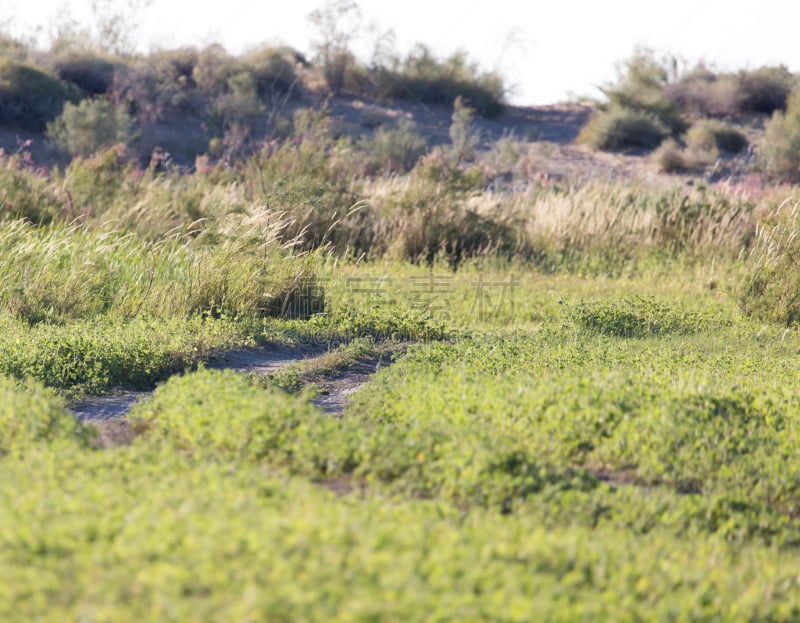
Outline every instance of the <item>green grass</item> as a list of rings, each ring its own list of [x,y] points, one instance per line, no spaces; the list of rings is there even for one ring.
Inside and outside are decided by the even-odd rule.
[[[36,171],[24,155],[3,159],[0,199],[0,619],[4,621],[354,621],[797,620],[800,616],[797,579],[800,506],[797,285],[795,190],[782,189],[752,200],[731,188],[655,189],[623,184],[536,184],[520,192],[489,192],[481,165],[458,168],[434,153],[403,176],[368,179],[353,171],[363,145],[334,140],[328,123],[309,112],[297,114],[298,135],[227,167],[200,161],[194,173],[135,165],[118,149],[73,161],[65,171]],[[129,447],[98,441],[94,427],[75,422],[65,400],[120,388],[154,390],[122,423]],[[340,419],[310,405],[315,382],[387,352],[394,359],[357,392]],[[204,368],[213,356],[244,346],[322,355],[263,378]],[[187,78],[197,61],[189,51],[169,61]]]

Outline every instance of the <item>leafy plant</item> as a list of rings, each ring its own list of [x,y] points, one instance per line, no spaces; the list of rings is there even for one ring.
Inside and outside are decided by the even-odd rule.
[[[621,107],[613,106],[607,110],[596,113],[581,131],[577,140],[599,150],[610,151],[632,148],[638,148],[651,149],[657,147],[670,133],[669,129],[655,116],[649,113]]]
[[[74,156],[88,156],[100,150],[117,144],[126,145],[132,141],[132,121],[126,110],[120,106],[116,106],[106,99],[83,100],[76,105],[66,102],[62,114],[47,125],[47,134],[50,141],[57,147]]]
[[[78,101],[80,97],[80,89],[65,82],[52,75],[45,70],[34,65],[5,58],[0,60],[0,124],[32,130],[43,130],[48,122],[58,117],[65,105]]]
[[[768,173],[772,175],[783,177],[789,180],[800,180],[800,86],[790,94],[785,112],[775,111],[767,125],[764,139],[757,149],[758,160],[762,168]]]

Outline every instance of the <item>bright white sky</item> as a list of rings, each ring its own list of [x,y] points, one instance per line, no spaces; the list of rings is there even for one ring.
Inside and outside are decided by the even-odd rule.
[[[486,69],[498,69],[515,88],[510,100],[522,104],[545,104],[567,99],[573,94],[598,96],[595,86],[613,78],[615,63],[630,56],[636,45],[643,45],[693,61],[701,59],[723,70],[780,63],[800,72],[800,45],[796,31],[800,20],[800,3],[796,0],[672,0],[658,3],[641,0],[550,0],[546,2],[518,0],[494,0],[490,2],[471,0],[358,0],[366,22],[374,22],[382,29],[394,29],[399,51],[405,52],[417,41],[426,43],[440,56],[462,48]],[[202,2],[197,0],[154,0],[143,16],[141,48],[222,42],[233,53],[262,42],[283,42],[308,53],[313,30],[305,17],[325,0],[235,0]],[[89,23],[91,0],[0,0],[0,10],[13,17],[13,31],[28,34],[40,28],[39,42],[45,43],[47,31],[59,6],[67,6],[76,19]],[[371,48],[367,37],[357,47],[363,51]]]

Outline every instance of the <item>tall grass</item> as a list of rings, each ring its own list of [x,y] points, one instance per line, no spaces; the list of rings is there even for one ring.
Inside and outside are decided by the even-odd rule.
[[[24,220],[0,222],[0,309],[29,322],[54,321],[108,314],[124,317],[148,316],[163,318],[201,314],[238,316],[245,315],[267,316],[284,314],[303,293],[308,281],[313,279],[313,256],[293,256],[272,236],[226,236],[220,234],[195,240],[181,232],[156,241],[147,241],[136,234],[92,229],[80,225],[37,228]]]

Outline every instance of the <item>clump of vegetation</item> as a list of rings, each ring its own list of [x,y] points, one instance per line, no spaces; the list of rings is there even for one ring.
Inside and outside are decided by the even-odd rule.
[[[740,109],[744,112],[769,114],[786,108],[789,96],[792,90],[797,84],[797,79],[786,67],[782,66],[763,67],[753,70],[742,70],[737,76],[739,85],[740,97]]]
[[[683,132],[687,125],[680,111],[666,95],[666,88],[675,77],[675,71],[670,65],[673,59],[658,59],[651,50],[637,49],[633,56],[621,65],[617,82],[604,87],[603,91],[612,107],[642,113],[655,118],[668,134],[677,136]]]
[[[0,374],[21,379],[33,379],[49,387],[76,392],[103,393],[115,388],[146,389],[176,373],[181,372],[235,345],[248,343],[248,336],[231,322],[202,317],[162,319],[146,318],[122,319],[109,315],[97,315],[91,318],[76,320],[63,319],[60,323],[42,322],[32,325],[22,320],[14,319],[5,312],[0,316],[1,338]]]
[[[350,48],[350,44],[359,29],[362,16],[358,4],[350,0],[328,0],[324,6],[312,12],[308,18],[317,31],[317,39],[313,42],[317,58],[325,84],[334,94],[338,94],[348,87],[354,87],[354,78],[358,72],[358,64],[354,55]]]
[[[578,326],[590,332],[617,337],[630,338],[645,338],[676,334],[692,334],[708,328],[708,321],[699,314],[665,305],[651,298],[637,297],[630,297],[612,303],[598,302],[582,302],[576,306],[567,308],[567,317]]]
[[[505,89],[501,76],[492,72],[481,72],[475,63],[470,62],[466,54],[462,52],[456,53],[444,60],[438,60],[425,45],[417,45],[403,60],[395,59],[391,65],[378,68],[376,76],[376,91],[379,97],[412,100],[434,105],[450,105],[459,97],[484,117],[494,118],[500,115],[504,108]]]
[[[63,401],[39,384],[31,381],[21,383],[0,374],[0,462],[8,455],[24,456],[36,444],[43,446],[60,442],[76,441],[86,445],[90,437],[88,430],[84,428],[66,408]]]
[[[745,280],[737,287],[740,306],[746,314],[763,320],[790,325],[800,322],[800,204],[788,201],[774,209],[757,227],[755,243],[747,259]]]
[[[72,104],[80,99],[80,89],[59,79],[42,68],[28,63],[0,57],[0,124],[30,130],[43,130],[47,123],[59,115],[66,104]]]
[[[120,60],[102,53],[87,49],[68,48],[62,51],[50,53],[47,58],[48,63],[56,74],[63,80],[79,87],[87,97],[93,97],[107,94],[113,86],[116,72],[124,67],[124,63]]]
[[[800,86],[792,92],[785,112],[776,111],[766,126],[765,138],[759,146],[757,153],[759,162],[764,171],[771,175],[780,177],[792,181],[800,180]]]
[[[689,167],[684,151],[675,139],[669,138],[664,141],[653,153],[651,157],[660,172],[667,173],[673,173],[683,171]]]
[[[701,120],[694,124],[686,133],[686,141],[688,148],[709,152],[716,157],[721,153],[736,154],[744,150],[748,145],[747,137],[729,124],[716,120]]]
[[[128,145],[132,140],[132,120],[123,106],[116,106],[105,98],[82,100],[79,104],[65,103],[63,113],[47,125],[47,136],[54,146],[74,156],[89,156],[100,150],[116,145]]]
[[[118,231],[106,231],[80,226],[55,226],[42,231],[23,221],[0,222],[0,275],[5,286],[0,293],[0,310],[31,323],[93,317],[102,313],[127,318],[142,316],[165,318],[176,317],[188,318],[200,314],[235,317],[291,315],[294,300],[306,294],[301,286],[314,279],[313,257],[292,257],[266,228],[256,237],[256,229],[235,229],[229,237],[220,232],[195,240],[190,234],[152,240]],[[278,220],[270,226],[279,229],[285,225]]]
[[[578,141],[599,150],[612,151],[632,148],[639,149],[652,149],[660,145],[664,138],[670,134],[668,127],[661,122],[659,118],[650,113],[617,106],[613,106],[607,110],[596,113],[579,134]]]
[[[369,136],[360,138],[358,142],[358,147],[366,158],[364,173],[368,175],[381,174],[401,174],[409,172],[428,150],[427,140],[419,133],[415,124],[402,118],[396,125],[389,127],[381,127]]]
[[[666,97],[682,110],[694,117],[723,117],[738,114],[741,109],[742,96],[739,81],[735,75],[729,74],[719,74],[701,64],[681,75],[677,80],[667,85],[665,91]]]

